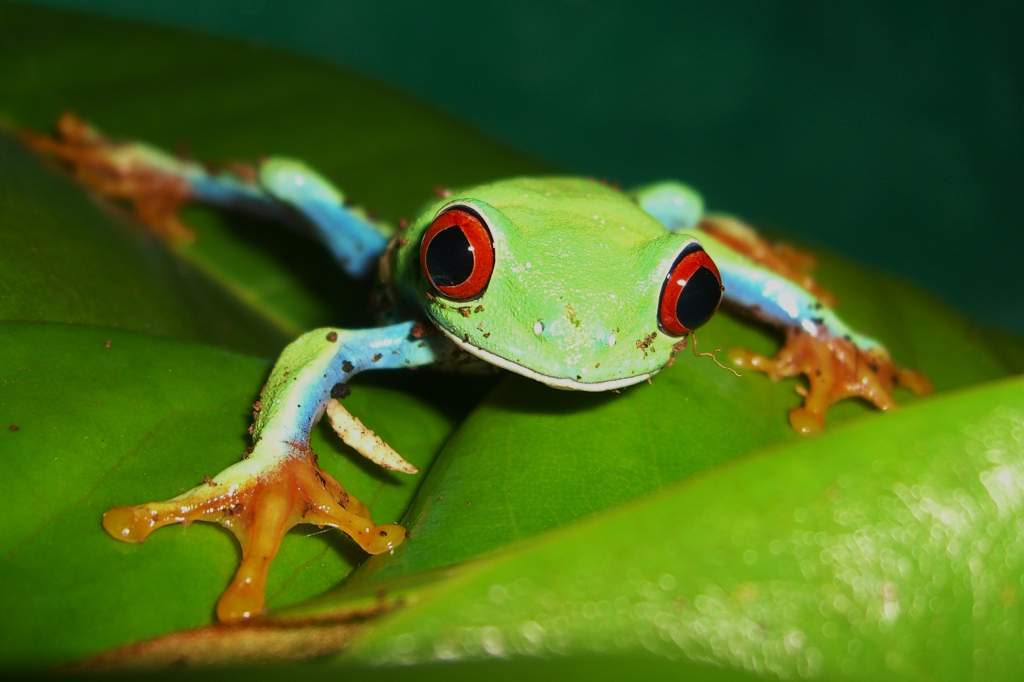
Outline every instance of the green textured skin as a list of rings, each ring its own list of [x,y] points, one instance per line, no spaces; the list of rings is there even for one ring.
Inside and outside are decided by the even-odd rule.
[[[586,383],[614,381],[656,372],[668,363],[679,338],[664,334],[658,327],[658,301],[663,281],[676,256],[694,237],[668,231],[623,193],[595,181],[578,178],[516,178],[461,190],[428,205],[403,236],[394,257],[394,280],[400,293],[425,311],[437,325],[465,343],[550,378]],[[440,210],[454,204],[467,205],[484,217],[492,231],[495,251],[494,273],[484,293],[470,301],[453,301],[434,294],[419,268],[420,237]],[[543,323],[543,334],[534,333],[537,321]]]

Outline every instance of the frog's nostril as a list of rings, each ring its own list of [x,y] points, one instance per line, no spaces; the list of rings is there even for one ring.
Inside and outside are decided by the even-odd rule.
[[[539,320],[534,323],[533,327],[533,331],[535,335],[540,336],[544,333],[545,327],[543,321]]]

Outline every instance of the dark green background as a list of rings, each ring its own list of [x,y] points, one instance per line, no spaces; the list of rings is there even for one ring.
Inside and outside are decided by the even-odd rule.
[[[1019,266],[1022,238],[1018,196],[1024,147],[1024,50],[1015,36],[1024,21],[1022,6],[1007,2],[865,3],[861,2],[601,3],[568,0],[507,3],[455,2],[354,3],[311,0],[297,4],[260,0],[208,3],[173,0],[46,0],[43,4],[72,7],[244,37],[338,62],[390,83],[566,171],[634,183],[661,177],[680,177],[700,187],[713,208],[732,211],[784,235],[829,248],[920,283],[979,320],[1024,333],[1024,295]],[[457,149],[438,165],[458,163]]]

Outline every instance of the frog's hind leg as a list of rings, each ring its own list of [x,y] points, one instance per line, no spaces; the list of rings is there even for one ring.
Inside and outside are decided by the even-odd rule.
[[[364,551],[373,554],[389,551],[403,542],[406,533],[399,525],[376,525],[365,506],[345,490],[341,484],[319,468],[309,445],[309,433],[326,409],[334,422],[355,431],[344,433],[346,442],[391,469],[415,473],[415,469],[343,410],[327,407],[352,375],[364,370],[410,367],[434,362],[436,352],[429,340],[415,338],[411,321],[371,330],[318,329],[302,336],[284,350],[262,391],[252,430],[253,448],[246,458],[200,485],[169,500],[114,508],[105,513],[102,524],[112,537],[127,542],[141,542],[155,530],[166,525],[202,521],[217,523],[232,531],[242,547],[242,559],[234,578],[217,605],[218,619],[228,622],[250,618],[262,612],[267,573],[287,530],[302,523],[338,528],[352,538]]]
[[[180,158],[146,144],[114,141],[72,114],[66,113],[59,120],[53,137],[23,130],[22,138],[39,153],[53,157],[70,166],[78,180],[99,194],[127,202],[133,207],[137,217],[155,233],[175,243],[192,240],[195,234],[178,219],[179,208],[186,202],[197,202],[245,212],[311,232],[324,244],[346,272],[357,277],[366,275],[386,248],[393,229],[388,225],[372,218],[363,210],[348,203],[345,196],[326,179],[298,161],[271,157],[252,165],[233,163],[218,169]]]
[[[65,113],[58,121],[55,135],[51,137],[27,131],[21,132],[22,139],[38,153],[52,157],[70,166],[77,180],[99,194],[127,202],[133,207],[136,217],[154,233],[173,243],[186,243],[194,240],[194,233],[178,219],[179,208],[192,197],[188,177],[189,164],[176,161],[156,150],[140,145],[117,143],[107,138],[85,122],[70,113]],[[169,171],[168,160],[181,165],[178,173]]]
[[[861,398],[882,410],[888,410],[896,405],[891,393],[896,385],[902,386],[919,395],[931,392],[931,384],[922,374],[895,365],[884,348],[877,346],[863,351],[851,340],[826,334],[817,336],[797,328],[788,328],[785,344],[772,359],[743,349],[733,349],[729,355],[736,365],[765,373],[774,380],[802,375],[807,378],[808,386],[797,390],[804,396],[803,405],[790,411],[789,420],[794,430],[804,434],[814,433],[823,429],[826,412],[835,403],[848,398]]]
[[[630,193],[639,206],[671,231],[686,230],[698,238],[721,272],[726,304],[785,331],[786,343],[773,359],[743,350],[732,350],[734,364],[768,374],[773,380],[800,375],[807,376],[808,388],[799,387],[805,403],[789,413],[792,428],[805,434],[821,430],[828,407],[841,400],[858,396],[885,411],[895,405],[891,392],[897,384],[921,395],[932,389],[924,375],[895,366],[882,344],[849,328],[831,309],[836,299],[810,275],[815,263],[814,257],[787,245],[770,243],[741,221],[723,215],[704,215],[701,196],[683,183],[668,181],[640,187]]]
[[[862,398],[883,411],[896,405],[891,393],[896,386],[903,386],[918,394],[930,393],[931,387],[924,375],[896,366],[880,342],[850,329],[821,297],[822,291],[806,276],[800,276],[792,270],[793,262],[778,264],[778,252],[755,258],[758,236],[745,226],[721,228],[721,222],[708,230],[709,220],[704,220],[696,234],[722,273],[726,304],[785,331],[786,342],[773,359],[740,349],[733,350],[730,355],[736,365],[768,374],[773,380],[801,375],[807,378],[808,386],[797,389],[804,397],[804,405],[789,412],[790,425],[799,432],[807,434],[822,430],[827,410],[838,401],[849,398]],[[736,235],[748,232],[753,236],[738,245]]]
[[[817,263],[813,255],[782,243],[773,243],[763,238],[753,228],[730,216],[705,213],[703,200],[699,193],[688,185],[675,181],[661,181],[633,189],[629,193],[639,206],[670,231],[700,231],[712,236],[738,253],[796,283],[813,294],[825,305],[835,306],[835,297],[816,282],[811,273]]]
[[[771,270],[797,284],[812,294],[825,306],[832,307],[836,306],[836,297],[816,281],[812,274],[818,260],[811,254],[784,243],[773,243],[764,238],[748,225],[730,216],[716,214],[706,216],[699,222],[698,229],[764,267]]]

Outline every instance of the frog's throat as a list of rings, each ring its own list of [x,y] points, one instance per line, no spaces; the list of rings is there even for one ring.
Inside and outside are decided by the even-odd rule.
[[[555,377],[544,374],[503,357],[477,347],[459,338],[452,333],[435,322],[436,326],[455,344],[463,350],[491,364],[540,382],[554,388],[565,390],[576,390],[590,392],[600,392],[624,388],[644,381],[650,378],[656,372],[651,372],[623,378],[597,382],[583,382],[568,378]]]

